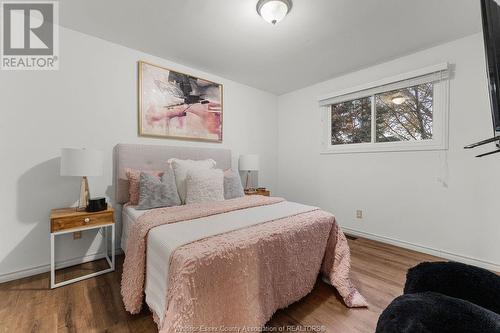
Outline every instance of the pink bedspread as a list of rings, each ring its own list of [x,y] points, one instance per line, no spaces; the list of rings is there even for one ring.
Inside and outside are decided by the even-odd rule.
[[[318,209],[310,212],[304,213],[207,238],[179,247],[172,255],[170,265],[166,313],[154,316],[164,316],[162,332],[172,332],[207,327],[260,327],[268,321],[275,311],[301,299],[311,291],[320,271],[338,291],[348,307],[363,307],[368,305],[349,279],[350,255],[348,244],[333,215]],[[121,290],[126,310],[132,313],[138,313],[143,305],[145,264],[147,235],[150,229],[163,224],[183,221],[246,208],[274,204],[284,199],[259,196],[248,196],[241,198],[216,202],[157,209],[143,215],[130,231],[123,270]]]

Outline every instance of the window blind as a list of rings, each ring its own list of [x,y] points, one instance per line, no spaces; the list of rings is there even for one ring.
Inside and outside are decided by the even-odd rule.
[[[449,69],[447,68],[436,71],[426,74],[386,84],[376,86],[361,90],[345,93],[327,98],[319,101],[319,106],[327,106],[361,98],[391,91],[409,87],[432,82],[440,82],[449,78]]]

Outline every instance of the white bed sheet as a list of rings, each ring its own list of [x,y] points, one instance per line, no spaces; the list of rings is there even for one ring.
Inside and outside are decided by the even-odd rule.
[[[128,239],[128,234],[130,229],[132,225],[136,223],[139,217],[147,212],[147,210],[137,210],[135,207],[137,206],[124,205],[122,211],[122,226],[121,243],[121,247],[124,252],[126,252],[127,243]]]

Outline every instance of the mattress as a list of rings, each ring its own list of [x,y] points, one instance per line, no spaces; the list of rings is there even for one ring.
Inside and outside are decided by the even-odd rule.
[[[136,210],[136,206],[124,205],[122,211],[122,226],[121,243],[121,247],[124,252],[126,252],[127,243],[129,230],[130,230],[132,225],[136,223],[139,217],[147,212],[147,210]]]

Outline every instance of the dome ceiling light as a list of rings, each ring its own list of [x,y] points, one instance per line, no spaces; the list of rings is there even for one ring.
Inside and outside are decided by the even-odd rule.
[[[292,0],[259,0],[256,7],[258,14],[266,21],[274,25],[283,20],[290,11],[292,7]]]

